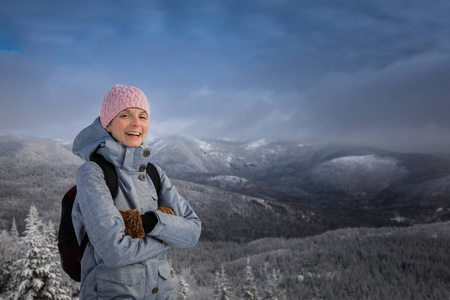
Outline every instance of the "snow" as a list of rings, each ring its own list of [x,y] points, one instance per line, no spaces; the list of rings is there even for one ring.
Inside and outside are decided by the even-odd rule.
[[[304,144],[306,143],[299,143],[301,144],[297,144],[297,146],[298,148],[309,147],[317,145],[321,145],[320,144],[316,144],[308,143]]]
[[[73,143],[62,139],[53,139],[53,142],[59,145],[64,146],[68,146],[72,144]]]
[[[374,196],[386,188],[393,182],[406,175],[409,171],[398,165],[398,160],[388,157],[380,157],[376,155],[362,155],[360,156],[349,156],[337,158],[331,160],[323,163],[316,168],[313,172],[314,180],[319,184],[325,184],[331,187],[345,192],[353,197],[358,198],[364,197],[365,198]]]
[[[337,158],[330,161],[330,163],[336,164],[351,165],[363,165],[370,168],[370,167],[374,167],[380,164],[395,164],[398,162],[394,159],[388,158],[382,158],[375,155],[363,155],[359,156],[349,156]]]
[[[237,141],[236,140],[231,138],[220,138],[217,140],[226,142],[228,143]]]
[[[251,198],[251,202],[252,201],[259,204],[265,208],[268,209],[272,208],[271,207],[265,200],[256,198]]]
[[[247,179],[236,176],[220,175],[219,176],[211,177],[207,180],[210,182],[218,182],[236,184],[243,184],[247,182],[248,181]]]
[[[254,150],[258,148],[269,144],[269,142],[265,139],[259,139],[261,140],[254,141],[246,144],[245,147],[246,150]]]
[[[396,216],[397,217],[391,218],[392,221],[396,221],[398,223],[402,223],[407,222],[408,219],[404,217]]]
[[[213,149],[212,145],[204,141],[196,139],[194,139],[194,140],[197,144],[199,148],[205,152],[209,152],[213,150]]]
[[[153,153],[157,153],[160,150],[167,146],[164,140],[160,140],[152,144],[151,145],[151,149]]]

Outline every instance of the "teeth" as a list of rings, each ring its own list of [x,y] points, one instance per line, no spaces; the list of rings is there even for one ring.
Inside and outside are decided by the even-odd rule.
[[[139,136],[140,136],[140,133],[130,132],[125,133],[128,135]]]

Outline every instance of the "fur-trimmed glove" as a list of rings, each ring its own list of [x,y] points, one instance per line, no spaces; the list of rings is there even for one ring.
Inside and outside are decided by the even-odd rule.
[[[158,217],[157,217],[155,212],[153,211],[149,211],[142,215],[141,216],[142,222],[144,230],[146,234],[152,231],[158,222]],[[158,207],[158,209],[157,210],[167,214],[174,215],[176,215],[174,211],[172,209],[165,207]]]
[[[158,221],[158,219],[154,211],[149,211],[141,215],[139,209],[131,209],[129,210],[119,210],[124,220],[125,226],[125,234],[130,236],[133,238],[143,238],[147,233],[151,232],[156,225]],[[165,207],[159,207],[158,210],[164,213],[172,215],[177,215],[171,208]]]
[[[121,214],[125,224],[125,234],[128,235],[133,238],[143,238],[145,235],[145,233],[140,213],[141,212],[137,209],[131,209],[129,210],[118,210]]]
[[[168,207],[164,207],[160,206],[157,210],[167,214],[173,215],[177,215],[176,214],[172,209]]]

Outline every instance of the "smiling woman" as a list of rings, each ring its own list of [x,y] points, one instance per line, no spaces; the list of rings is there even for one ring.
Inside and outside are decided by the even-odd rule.
[[[166,249],[171,246],[183,249],[194,248],[199,238],[202,224],[189,204],[177,191],[161,168],[150,161],[150,148],[144,142],[148,130],[150,110],[146,96],[139,88],[129,86],[115,85],[104,98],[100,118],[77,135],[73,145],[73,152],[86,161],[77,172],[77,193],[72,212],[72,219],[79,243],[87,233],[89,241],[81,261],[81,286],[80,299],[136,298],[141,299],[173,299],[173,289],[170,279],[170,268],[166,255]],[[118,190],[113,198],[106,183],[104,174],[100,166],[90,159],[94,154],[103,156],[115,169],[118,178]],[[155,166],[160,179],[155,184],[146,169]]]

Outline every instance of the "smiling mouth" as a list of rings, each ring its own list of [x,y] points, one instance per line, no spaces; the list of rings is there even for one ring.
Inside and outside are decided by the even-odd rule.
[[[129,136],[131,136],[140,137],[141,135],[141,133],[135,132],[126,132],[125,134]]]

